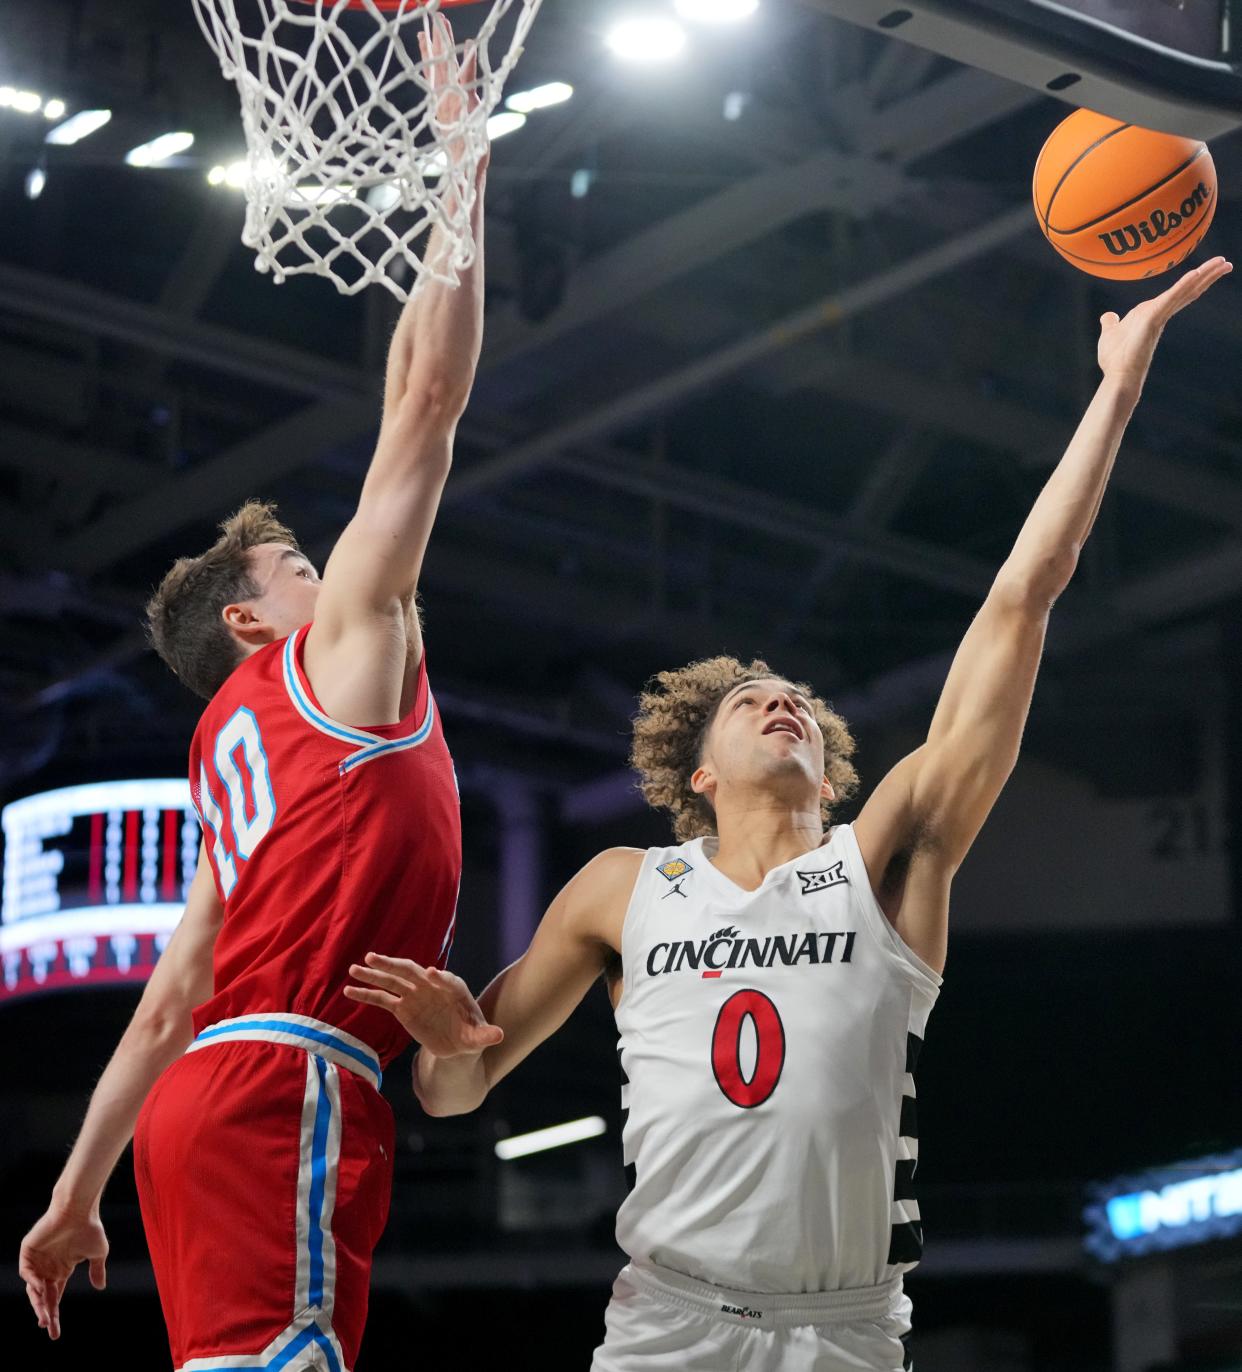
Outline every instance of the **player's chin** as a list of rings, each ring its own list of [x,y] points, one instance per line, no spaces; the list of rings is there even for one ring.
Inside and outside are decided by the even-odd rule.
[[[782,786],[799,785],[805,783],[818,784],[818,780],[822,775],[822,768],[818,770],[807,748],[796,740],[790,740],[797,746],[770,750],[762,760],[762,772],[773,784]]]

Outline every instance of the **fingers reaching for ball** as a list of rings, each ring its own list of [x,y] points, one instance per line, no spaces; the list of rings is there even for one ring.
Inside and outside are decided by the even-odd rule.
[[[1215,257],[1185,274],[1162,294],[1137,305],[1123,317],[1111,311],[1101,316],[1098,360],[1103,373],[1141,389],[1164,328],[1171,318],[1203,294],[1232,271],[1232,263],[1223,257]]]
[[[1152,302],[1166,320],[1202,295],[1217,281],[1232,272],[1234,265],[1222,256],[1216,256],[1188,272]]]

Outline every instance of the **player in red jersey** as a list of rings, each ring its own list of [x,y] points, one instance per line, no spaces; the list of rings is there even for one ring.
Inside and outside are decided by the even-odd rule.
[[[227,523],[212,550],[176,564],[147,608],[154,643],[183,681],[210,700],[193,738],[190,787],[204,827],[203,852],[184,916],[93,1096],[83,1127],[46,1212],[23,1241],[19,1268],[41,1327],[59,1337],[61,1295],[73,1269],[85,1260],[94,1286],[103,1287],[108,1246],[98,1214],[103,1187],[132,1133],[142,1211],[176,1368],[349,1369],[355,1361],[365,1318],[372,1251],[386,1220],[391,1183],[394,1121],[378,1089],[382,1069],[409,1041],[392,1016],[343,996],[349,966],[373,947],[400,947],[412,960],[443,966],[452,938],[461,862],[457,787],[425,669],[414,591],[479,355],[483,312],[482,209],[485,168],[480,168],[474,216],[480,254],[456,291],[432,284],[404,310],[390,346],[379,440],[355,515],[330,556],[322,581],[269,507],[251,503]],[[440,18],[434,36],[443,121],[456,116],[472,57],[457,72],[450,29]]]

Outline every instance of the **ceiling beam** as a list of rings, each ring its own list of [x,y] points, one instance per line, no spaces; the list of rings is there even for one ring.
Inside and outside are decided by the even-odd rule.
[[[886,539],[885,529],[915,486],[937,445],[935,436],[926,430],[907,428],[901,431],[871,463],[861,489],[853,500],[844,518],[845,522],[863,536],[863,548],[869,547],[874,539]],[[793,640],[811,613],[823,590],[833,578],[851,563],[865,563],[867,559],[838,540],[821,552],[809,573],[795,589],[786,612],[775,630],[774,645],[782,648]],[[991,568],[984,566],[984,573],[991,579]]]
[[[328,400],[305,408],[133,499],[114,505],[86,528],[61,543],[55,558],[60,567],[79,574],[94,574],[181,527],[200,519],[217,520],[221,513],[305,465],[330,446],[351,440],[378,421],[376,402],[370,399]]]
[[[355,398],[364,383],[369,393],[379,393],[379,379],[369,377],[363,382],[360,373],[321,356],[197,320],[191,320],[167,310],[32,270],[0,263],[0,307],[21,316],[47,320],[94,335],[107,337],[269,386],[281,392],[309,395],[318,399]]]
[[[861,358],[843,359],[822,349],[807,363],[771,379],[774,390],[787,393],[808,385],[848,403],[919,424],[996,451],[1014,454],[1027,466],[1052,466],[1059,460],[1076,423],[974,389],[957,381]],[[1219,526],[1242,529],[1242,482],[1181,462],[1173,462],[1126,439],[1111,480],[1116,488],[1155,504],[1184,512]]]
[[[834,292],[745,338],[717,350],[655,381],[638,387],[612,401],[518,443],[499,456],[477,464],[457,476],[445,499],[456,503],[507,482],[543,464],[565,450],[600,439],[665,413],[686,399],[844,321],[873,309],[1036,228],[1028,206],[1022,204],[842,291]]]
[[[610,403],[456,473],[444,496],[445,506],[457,505],[542,465],[565,450],[593,442],[670,409],[693,394],[853,316],[865,312],[1033,229],[1029,209],[1022,205],[845,290],[834,293],[786,317],[749,338],[719,350],[655,382],[640,386]],[[376,425],[376,400],[358,396],[363,374],[344,372],[316,360],[312,373],[335,372],[332,396],[166,481],[153,490],[109,510],[62,546],[59,565],[80,573],[92,573],[196,519],[209,516],[254,492],[256,476],[271,483],[321,456],[325,448],[348,440]],[[291,376],[306,376],[306,358],[289,349],[253,343],[246,350],[268,370],[282,357]],[[88,304],[102,312],[106,301],[59,292],[58,300],[75,311]],[[162,312],[145,308],[129,317],[145,331],[160,324]],[[234,337],[228,330],[213,330],[212,350],[225,347]],[[193,331],[203,327],[191,321],[177,321]],[[5,268],[0,268],[0,296],[4,290]]]
[[[94,446],[61,439],[16,423],[0,420],[0,466],[59,482],[92,483],[120,495],[131,495],[148,490],[167,476],[158,467],[118,453],[105,451]]]
[[[832,547],[873,567],[968,597],[982,599],[992,584],[996,570],[986,562],[917,540],[858,525],[848,517],[833,517],[713,474],[630,457],[623,463],[602,463],[592,455],[557,456],[555,465],[598,484],[659,500],[669,506],[742,526],[751,531],[818,550]]]
[[[827,147],[796,163],[778,165],[737,183],[579,266],[560,309],[537,327],[511,320],[492,326],[482,363],[482,375],[554,341],[810,213],[831,208],[861,219],[898,202],[916,187],[903,170],[923,156],[1038,100],[1028,89],[964,68],[874,114],[863,86],[851,87],[856,149],[852,155]],[[806,147],[806,139],[785,141],[788,148]]]
[[[498,329],[491,326],[480,372],[485,375],[651,293],[707,264],[779,230],[783,225],[817,211],[836,207],[862,217],[912,191],[913,186],[897,167],[843,154],[832,149],[822,149],[803,161],[772,168],[740,181],[580,265],[569,284],[563,305],[546,322],[534,327],[512,318]]]

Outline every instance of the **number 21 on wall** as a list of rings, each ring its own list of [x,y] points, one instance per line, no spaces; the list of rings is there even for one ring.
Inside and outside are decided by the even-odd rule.
[[[227,900],[237,882],[237,863],[249,860],[275,820],[276,804],[265,751],[256,717],[247,707],[240,707],[217,734],[211,760],[214,772],[224,790],[224,809],[210,787],[206,762],[200,773],[202,818],[211,835],[211,850],[222,892]]]

